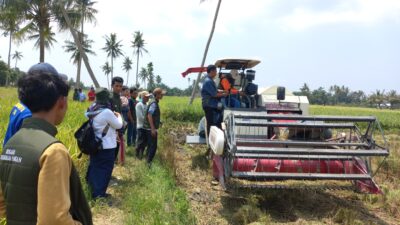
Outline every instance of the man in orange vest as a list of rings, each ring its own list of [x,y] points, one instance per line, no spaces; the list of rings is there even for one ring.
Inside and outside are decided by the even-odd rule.
[[[236,108],[240,108],[241,106],[241,104],[238,98],[238,95],[243,95],[243,92],[238,91],[237,89],[233,87],[234,80],[233,79],[230,75],[226,75],[222,73],[219,74],[220,78],[220,88],[230,94],[225,99],[227,107]]]

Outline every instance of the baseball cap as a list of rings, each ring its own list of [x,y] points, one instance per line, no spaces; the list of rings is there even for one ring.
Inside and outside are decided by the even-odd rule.
[[[142,91],[140,94],[141,98],[142,97],[146,96],[144,97],[150,97],[151,94],[147,91]]]
[[[28,75],[41,74],[47,74],[61,77],[66,83],[68,79],[67,75],[58,73],[58,72],[52,65],[48,63],[43,62],[41,63],[36,64],[32,66],[31,66],[27,73]]]

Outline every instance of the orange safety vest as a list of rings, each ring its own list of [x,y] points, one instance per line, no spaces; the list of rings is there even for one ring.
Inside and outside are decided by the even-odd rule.
[[[231,92],[229,93],[231,94],[238,94],[239,91],[235,88],[233,88],[231,84],[227,78],[222,78],[220,82],[221,86],[223,90]]]

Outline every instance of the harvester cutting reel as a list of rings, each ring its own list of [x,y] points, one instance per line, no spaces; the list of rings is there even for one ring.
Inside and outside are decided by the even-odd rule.
[[[380,125],[377,119],[371,116],[359,117],[327,116],[313,116],[247,113],[243,111],[233,112],[226,116],[221,130],[215,127],[210,130],[210,146],[218,157],[213,160],[213,173],[216,178],[221,177],[221,172],[228,184],[256,188],[266,188],[291,189],[295,188],[310,189],[352,189],[365,193],[382,193],[378,185],[374,182],[373,178],[389,154],[387,143]],[[302,184],[293,184],[292,180]],[[351,185],[342,185],[346,183]]]

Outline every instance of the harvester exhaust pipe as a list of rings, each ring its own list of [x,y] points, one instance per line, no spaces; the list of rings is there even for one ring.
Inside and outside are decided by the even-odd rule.
[[[279,86],[277,89],[277,100],[282,101],[280,100],[285,100],[285,87],[283,87]]]

